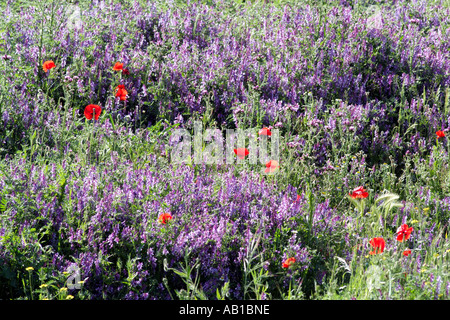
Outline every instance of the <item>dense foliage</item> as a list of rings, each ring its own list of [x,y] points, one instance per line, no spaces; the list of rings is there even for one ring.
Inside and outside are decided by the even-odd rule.
[[[449,299],[449,245],[447,234],[450,212],[449,144],[450,50],[449,8],[445,1],[404,0],[378,1],[243,1],[221,0],[197,1],[32,1],[0,1],[3,17],[0,24],[0,299],[443,299]],[[171,162],[171,134],[179,127],[192,132],[194,121],[201,121],[204,128],[233,129],[263,128],[280,129],[280,167],[275,175],[262,175],[261,164],[178,164]],[[68,278],[79,268],[79,286],[71,289]]]

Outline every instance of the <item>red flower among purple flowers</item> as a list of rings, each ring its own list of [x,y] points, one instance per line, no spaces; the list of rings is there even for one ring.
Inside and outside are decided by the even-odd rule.
[[[376,237],[372,239],[371,239],[369,243],[373,248],[374,250],[368,253],[371,255],[380,254],[384,251],[385,245],[385,240],[381,237]]]
[[[243,159],[249,154],[249,150],[245,148],[237,148],[239,149],[234,149],[234,153],[241,159]]]
[[[159,215],[158,220],[160,223],[165,224],[169,221],[172,220],[172,215],[169,213],[161,213],[163,214]]]
[[[356,188],[355,188],[352,193],[348,194],[353,198],[367,198],[368,196],[368,192],[361,186]]]
[[[116,86],[116,97],[120,98],[121,101],[125,101],[128,93],[125,89],[125,86],[121,84],[120,86],[119,84],[117,88]]]
[[[90,104],[85,107],[84,114],[87,119],[90,120],[94,117],[94,113],[95,115],[95,120],[98,120],[102,110],[100,106],[98,105]]]
[[[408,226],[407,224],[403,224],[402,226],[397,229],[397,240],[401,242],[405,240],[408,240],[413,230],[414,230],[413,227],[408,228]]]
[[[116,62],[113,68],[114,71],[118,71],[123,70],[123,63],[117,62]]]
[[[282,267],[284,268],[288,268],[293,265],[296,261],[295,257],[291,257],[287,259],[283,262]]]
[[[43,68],[44,72],[46,72],[51,69],[57,66],[55,64],[52,60],[48,60],[50,61],[45,61],[43,64]]]

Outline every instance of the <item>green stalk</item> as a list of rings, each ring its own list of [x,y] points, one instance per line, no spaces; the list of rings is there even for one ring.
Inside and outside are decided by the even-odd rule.
[[[35,300],[33,298],[33,293],[32,282],[31,271],[28,272],[29,276],[29,280],[30,294],[31,300]]]
[[[314,212],[314,201],[313,196],[308,183],[307,199],[308,197],[308,208],[309,212],[308,221],[308,237],[311,238],[312,236],[312,231]]]

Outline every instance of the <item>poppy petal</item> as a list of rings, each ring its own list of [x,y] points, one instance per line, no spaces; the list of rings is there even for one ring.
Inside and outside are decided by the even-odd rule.
[[[113,70],[118,71],[118,70],[122,70],[123,68],[123,63],[117,62],[116,62],[113,68]]]

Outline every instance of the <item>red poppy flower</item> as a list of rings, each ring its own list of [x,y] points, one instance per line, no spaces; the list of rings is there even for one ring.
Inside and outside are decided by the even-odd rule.
[[[356,188],[355,188],[351,194],[348,194],[353,198],[367,198],[368,196],[368,192],[361,186]]]
[[[442,131],[440,130],[436,132],[437,138],[441,138],[445,137],[445,133]]]
[[[278,167],[279,169],[279,165],[278,161],[274,160],[272,160],[266,163],[266,167],[265,172],[268,173],[274,172]]]
[[[46,72],[51,69],[57,66],[55,64],[52,60],[48,60],[50,61],[45,61],[43,64],[43,68],[44,72]]]
[[[413,227],[408,228],[408,225],[404,224],[402,226],[397,229],[397,240],[401,242],[409,239],[410,235],[414,229],[413,228]]]
[[[121,101],[125,101],[128,93],[125,89],[125,86],[123,85],[118,85],[118,87],[116,87],[116,94],[115,96],[120,98]]]
[[[283,262],[282,267],[284,268],[288,268],[296,262],[296,259],[293,257],[287,259]]]
[[[94,110],[95,112],[95,120],[98,120],[102,110],[100,106],[98,105],[90,104],[85,107],[84,114],[87,119],[90,120],[92,119],[94,115]]]
[[[403,255],[406,256],[410,255],[411,254],[411,250],[410,249],[406,249],[405,251],[404,249]]]
[[[128,69],[127,68],[123,68],[122,73],[124,75],[129,75],[130,73]]]
[[[271,136],[271,132],[270,129],[269,129],[265,127],[263,128],[259,131],[259,135],[262,135]]]
[[[165,224],[169,221],[172,220],[172,215],[169,213],[161,213],[163,214],[159,215],[158,220],[160,223]]]
[[[123,70],[123,63],[117,62],[116,62],[113,68],[113,70],[117,71],[122,70]]]
[[[234,153],[241,159],[244,159],[249,153],[248,149],[244,148],[237,148],[239,149],[234,149]]]
[[[375,249],[372,251],[368,253],[372,255],[376,254],[380,254],[384,251],[385,245],[385,240],[381,237],[378,237],[371,239],[369,243]]]

